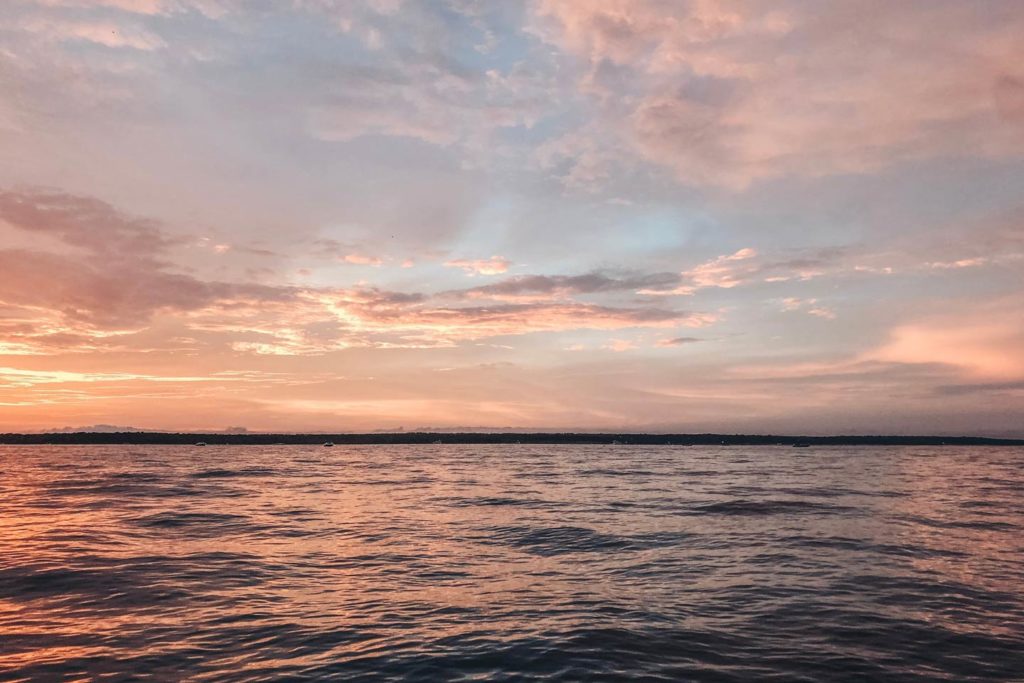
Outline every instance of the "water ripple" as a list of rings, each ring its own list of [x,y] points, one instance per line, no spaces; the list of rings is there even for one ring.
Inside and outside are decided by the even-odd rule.
[[[820,448],[809,454],[779,447],[513,446],[250,447],[0,447],[0,680],[379,681],[1024,681],[1024,549],[1019,540],[1024,524],[1024,448]]]

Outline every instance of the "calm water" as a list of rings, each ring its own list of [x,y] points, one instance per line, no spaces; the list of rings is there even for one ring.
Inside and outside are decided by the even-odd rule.
[[[1024,448],[567,447],[434,445],[345,447],[0,447],[0,680],[125,679],[247,681],[270,680],[786,680],[1024,680]]]

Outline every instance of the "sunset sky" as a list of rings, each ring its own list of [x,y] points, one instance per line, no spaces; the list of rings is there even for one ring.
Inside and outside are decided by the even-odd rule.
[[[111,424],[155,429],[356,430],[438,427],[760,432],[1024,434],[1024,2],[998,1],[541,0],[489,2],[470,0],[4,0],[0,5],[0,432]]]

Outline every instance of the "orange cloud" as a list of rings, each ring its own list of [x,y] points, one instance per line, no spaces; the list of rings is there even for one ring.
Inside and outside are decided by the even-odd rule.
[[[364,265],[379,266],[383,264],[383,260],[381,258],[357,253],[351,253],[344,256],[343,260],[348,263],[358,265]]]
[[[983,307],[979,310],[962,312],[956,315],[934,317],[899,325],[891,331],[889,340],[879,348],[867,354],[868,358],[891,362],[914,363],[938,363],[960,368],[969,375],[988,380],[1008,380],[1024,378],[1024,327],[1018,322],[1024,318],[1024,308],[1017,302]]]

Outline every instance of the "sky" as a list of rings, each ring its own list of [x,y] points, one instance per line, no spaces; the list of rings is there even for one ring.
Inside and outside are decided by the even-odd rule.
[[[0,432],[109,424],[168,430],[347,431],[437,428],[1024,435],[1024,2],[948,0],[506,0],[5,0],[0,5]]]

